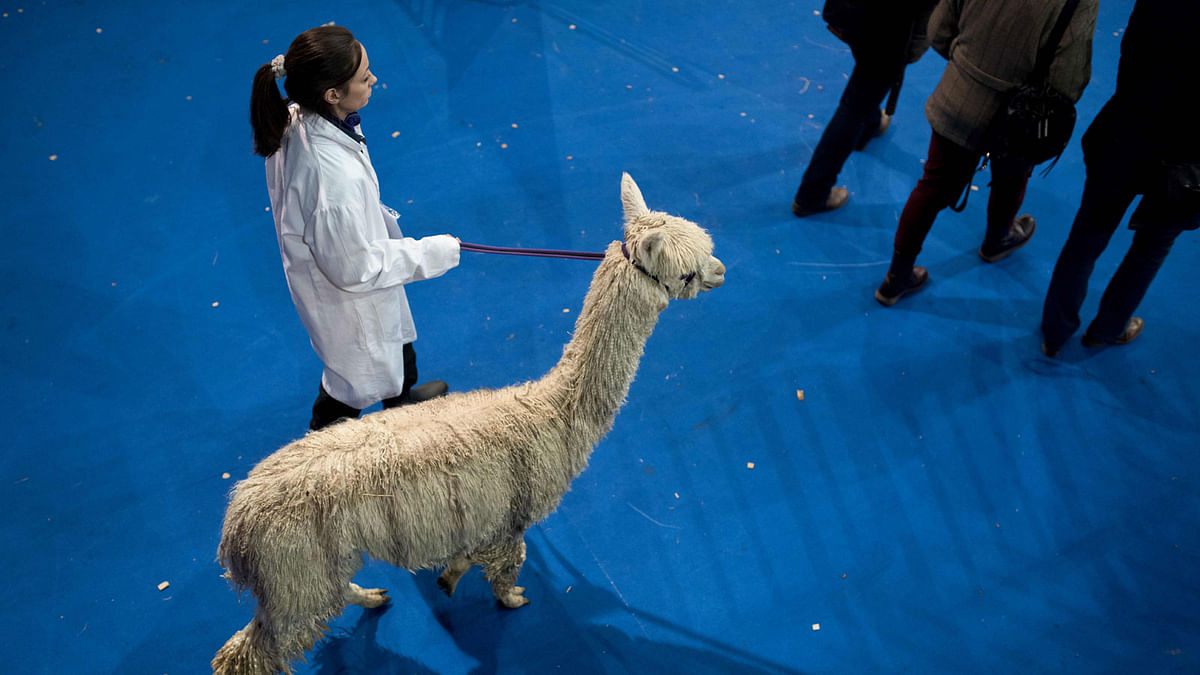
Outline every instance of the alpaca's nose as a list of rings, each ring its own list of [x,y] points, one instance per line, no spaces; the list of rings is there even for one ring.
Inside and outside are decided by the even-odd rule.
[[[712,260],[714,264],[710,270],[710,275],[705,279],[704,284],[707,291],[718,287],[723,284],[726,269],[722,262],[714,256]]]

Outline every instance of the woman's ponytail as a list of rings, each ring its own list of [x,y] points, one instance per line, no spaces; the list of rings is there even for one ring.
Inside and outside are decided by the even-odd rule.
[[[268,158],[279,149],[283,135],[289,123],[290,117],[287,105],[276,84],[274,67],[268,62],[259,68],[254,78],[250,103],[250,120],[252,127],[256,154]]]
[[[328,25],[310,29],[296,37],[279,65],[279,76],[287,75],[284,84],[289,100],[308,110],[328,115],[332,112],[330,106],[324,99],[324,94],[330,88],[343,89],[358,69],[362,58],[362,47],[345,27]],[[250,118],[254,133],[255,153],[268,158],[278,150],[290,120],[288,101],[283,98],[276,83],[277,68],[273,62],[260,67],[255,76],[251,95]]]

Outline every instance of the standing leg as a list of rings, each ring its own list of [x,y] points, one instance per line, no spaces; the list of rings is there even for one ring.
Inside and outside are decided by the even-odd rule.
[[[253,591],[258,603],[255,615],[249,624],[232,636],[213,658],[211,665],[215,675],[272,675],[283,672],[292,672],[291,663],[304,655],[325,632],[329,620],[340,613],[351,593],[344,590],[347,576],[344,569],[313,562],[312,553],[325,553],[315,546],[273,551],[260,562]]]
[[[282,653],[273,631],[268,628],[267,619],[260,609],[246,626],[232,635],[215,655],[210,664],[214,675],[275,675],[289,668],[289,660]]]
[[[466,557],[460,557],[451,561],[447,566],[438,579],[438,586],[448,596],[452,597],[455,591],[457,584],[463,575],[471,568],[472,564]]]
[[[312,415],[309,428],[313,431],[319,430],[346,419],[357,419],[362,410],[354,408],[335,399],[325,390],[322,383],[319,389],[319,394],[312,407]]]
[[[1096,168],[1089,170],[1080,204],[1067,240],[1057,260],[1044,304],[1041,326],[1046,353],[1055,354],[1080,325],[1079,311],[1086,296],[1088,283],[1096,261],[1105,249],[1111,237],[1135,196],[1134,188],[1119,174]]]
[[[881,123],[880,105],[904,67],[881,62],[875,59],[857,60],[835,112],[817,145],[794,198],[793,213],[800,217],[836,208],[844,203],[845,197],[831,194],[838,175],[851,152],[878,129]]]
[[[390,597],[387,594],[387,590],[379,588],[369,589],[364,589],[351,581],[345,590],[344,599],[347,604],[352,604],[367,608],[376,608],[390,601]]]
[[[1032,168],[1028,163],[997,158],[992,162],[992,178],[987,213],[987,224],[985,238],[979,250],[980,257],[987,262],[995,262],[1009,256],[1013,252],[1026,244],[1031,239],[1037,223],[1030,214],[1015,218],[1024,198]]]
[[[514,585],[525,559],[525,543],[521,537],[480,552],[472,556],[474,560],[483,566],[486,576],[491,583],[493,593],[500,603],[509,608],[517,608],[531,602],[523,596],[525,588]]]
[[[890,306],[905,294],[915,290],[925,283],[928,275],[924,268],[913,266],[937,215],[945,208],[951,206],[973,176],[977,153],[957,145],[934,132],[931,137],[928,153],[922,176],[910,195],[901,214],[895,235],[892,262],[884,281],[874,295],[881,304]]]
[[[1112,343],[1122,336],[1134,312],[1142,300],[1180,232],[1179,230],[1154,230],[1147,228],[1136,231],[1130,248],[1103,295],[1097,315],[1086,331],[1086,336],[1101,342]]]
[[[382,405],[384,409],[420,402],[445,395],[448,391],[448,386],[445,382],[438,380],[428,382],[420,385],[416,385],[418,374],[415,353],[412,343],[406,343],[403,348],[404,368],[404,379],[402,391],[398,396],[384,399]]]
[[[402,348],[403,357],[404,379],[401,393],[394,397],[383,399],[382,406],[386,409],[403,405],[409,402],[410,393],[418,378],[415,353],[412,343],[406,343]]]

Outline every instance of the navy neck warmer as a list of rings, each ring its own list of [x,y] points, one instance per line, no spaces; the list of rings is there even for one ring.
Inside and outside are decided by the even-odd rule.
[[[339,119],[333,115],[322,115],[326,119],[332,123],[354,140],[361,143],[365,143],[365,138],[354,130],[361,122],[361,117],[356,111],[348,114],[345,120]]]

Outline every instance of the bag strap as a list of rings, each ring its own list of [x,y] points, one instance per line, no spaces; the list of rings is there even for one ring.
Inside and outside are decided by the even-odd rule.
[[[972,174],[965,187],[957,204],[950,205],[951,210],[961,213],[966,207],[969,195],[971,190],[973,179],[975,174],[987,167],[990,156],[985,153],[982,157],[978,166]]]
[[[892,87],[889,93],[885,106],[885,113],[890,116],[895,114],[899,95],[904,79],[904,70],[902,69]]]
[[[1060,12],[1056,23],[1046,43],[1040,47],[1035,64],[1035,68],[1030,79],[1031,83],[1044,84],[1048,81],[1049,72],[1054,53],[1057,49],[1073,16],[1075,10],[1080,0],[1067,0]]]

